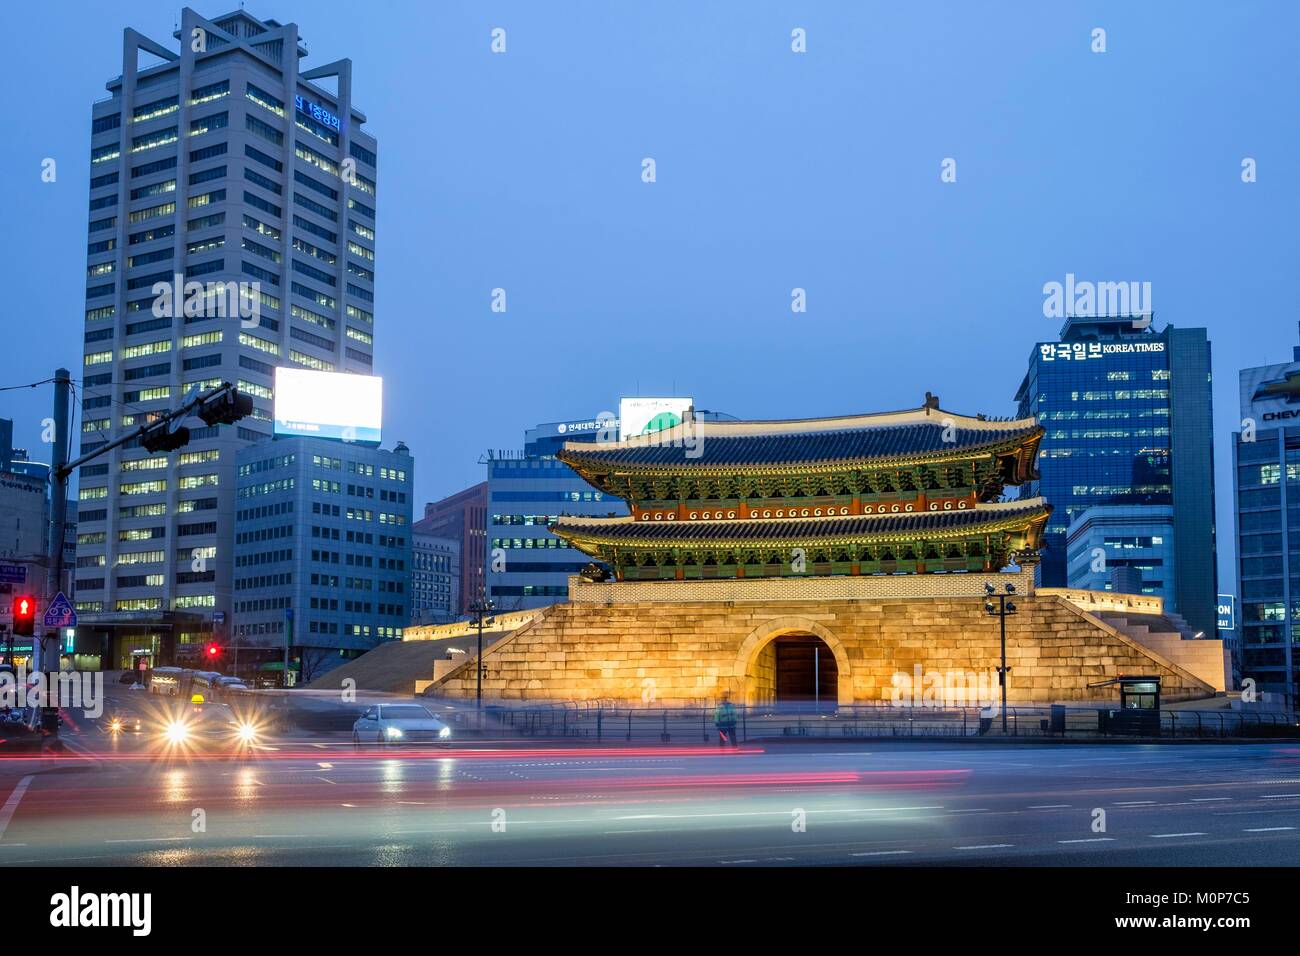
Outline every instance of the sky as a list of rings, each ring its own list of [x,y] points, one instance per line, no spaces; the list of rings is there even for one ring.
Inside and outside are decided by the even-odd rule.
[[[1095,281],[1150,281],[1157,325],[1206,326],[1213,344],[1220,591],[1233,583],[1231,433],[1238,425],[1237,370],[1289,359],[1297,339],[1296,274],[1300,204],[1300,4],[1285,2],[685,2],[443,2],[257,0],[252,15],[297,23],[310,52],[304,68],[346,56],[354,61],[354,98],[379,146],[374,372],[385,377],[385,447],[401,438],[415,455],[417,506],[483,479],[486,449],[518,449],[531,425],[616,411],[620,395],[680,395],[743,418],[822,416],[917,407],[928,389],[952,412],[1009,415],[1035,341],[1056,339],[1061,321],[1043,317],[1043,285],[1071,274]],[[5,349],[0,350],[0,388],[47,378],[59,364],[80,375],[91,104],[119,72],[124,26],[169,44],[182,5],[176,2],[47,2],[8,9],[10,98],[0,118]],[[0,417],[15,418],[15,443],[43,459],[41,420],[50,414],[52,388],[0,392]],[[58,161],[56,182],[40,181],[44,157]],[[806,312],[791,311],[792,289],[806,290]],[[1256,161],[1257,182],[1242,183],[1242,160]],[[492,289],[505,289],[506,312],[492,311]],[[794,29],[806,31],[806,53],[791,51]],[[956,182],[941,181],[943,160],[955,160]],[[195,4],[213,18],[235,3]],[[1093,29],[1105,29],[1105,52],[1093,52]],[[492,52],[495,28],[505,30],[505,53]],[[643,182],[644,159],[654,159],[655,182]]]

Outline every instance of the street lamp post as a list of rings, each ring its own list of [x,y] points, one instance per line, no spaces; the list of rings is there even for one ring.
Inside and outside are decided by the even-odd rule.
[[[473,614],[477,629],[476,689],[476,714],[481,728],[482,684],[483,627],[486,618],[490,619],[491,614],[495,611],[494,603],[481,594],[469,607],[469,611]]]
[[[1015,585],[1007,583],[1003,592],[998,592],[992,583],[985,583],[986,596],[985,609],[987,614],[999,616],[1000,622],[1000,664],[998,670],[1001,693],[1001,721],[1004,734],[1007,730],[1007,690],[1009,670],[1006,657],[1006,616],[1017,613],[1017,608],[1009,598],[1015,591]],[[998,604],[994,605],[993,600],[996,596]]]

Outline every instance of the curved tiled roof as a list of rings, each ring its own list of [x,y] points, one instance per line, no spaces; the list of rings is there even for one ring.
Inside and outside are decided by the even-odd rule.
[[[823,539],[922,533],[961,532],[987,525],[1045,522],[1052,510],[1042,497],[1027,500],[981,505],[967,510],[813,518],[703,521],[646,521],[627,516],[615,518],[591,518],[563,517],[551,528],[552,532],[564,538],[611,542],[636,541],[810,541]]]
[[[1034,436],[1039,431],[1038,426],[1028,426],[1012,432],[993,433],[957,428],[951,434],[951,440],[944,440],[945,426],[937,423],[801,434],[707,438],[700,443],[700,455],[691,458],[685,448],[648,445],[604,448],[565,449],[557,456],[566,462],[617,465],[663,466],[677,469],[716,465],[807,464],[835,461],[898,459],[1000,448]]]

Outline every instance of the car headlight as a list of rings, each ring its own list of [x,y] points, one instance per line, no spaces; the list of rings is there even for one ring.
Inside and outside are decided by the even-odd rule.
[[[178,744],[183,742],[189,737],[189,729],[187,725],[180,721],[171,721],[166,726],[164,730],[164,735],[169,742]]]
[[[113,718],[110,722],[110,730],[115,732],[121,730],[123,726],[122,722],[120,718]]]
[[[240,722],[236,729],[236,734],[240,742],[245,743],[251,743],[255,741],[259,734],[257,726],[248,722]]]
[[[449,738],[451,735],[451,727],[444,726],[439,733],[439,738]]]
[[[402,729],[392,726],[386,727],[386,735],[390,738],[401,738],[403,735]]]

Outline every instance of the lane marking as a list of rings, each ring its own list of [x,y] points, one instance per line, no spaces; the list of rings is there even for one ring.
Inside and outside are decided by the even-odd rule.
[[[1115,838],[1105,837],[1099,838],[1076,839],[1064,840],[1057,840],[1058,844],[1073,844],[1099,842],[1114,841]]]
[[[1257,799],[1277,799],[1300,798],[1300,794],[1278,794],[1274,795],[1262,795]]]
[[[1290,826],[1285,826],[1281,827],[1248,828],[1247,828],[1242,832],[1264,832],[1287,831],[1294,830],[1297,828]]]
[[[889,851],[876,851],[851,853],[850,857],[865,857],[886,856],[910,854],[914,851],[908,850],[891,850]]]
[[[1190,802],[1214,802],[1229,801],[1233,798],[1225,797],[1215,797],[1213,798],[1191,798]]]
[[[1133,806],[1154,805],[1156,801],[1151,801],[1130,801],[1116,802],[1114,806]]]
[[[1208,835],[1204,832],[1187,832],[1185,833],[1174,833],[1152,834],[1151,838],[1159,839],[1189,837],[1203,836]]]
[[[955,850],[981,850],[999,848],[1008,848],[1015,845],[1002,843],[1003,844],[973,845],[952,847]]]
[[[3,839],[4,834],[23,796],[33,780],[35,776],[29,775],[20,779],[11,792],[6,802],[0,810],[0,839]]]
[[[1032,805],[1027,808],[1030,809],[1049,809],[1068,808],[1073,805],[1061,804],[1056,805]]]

